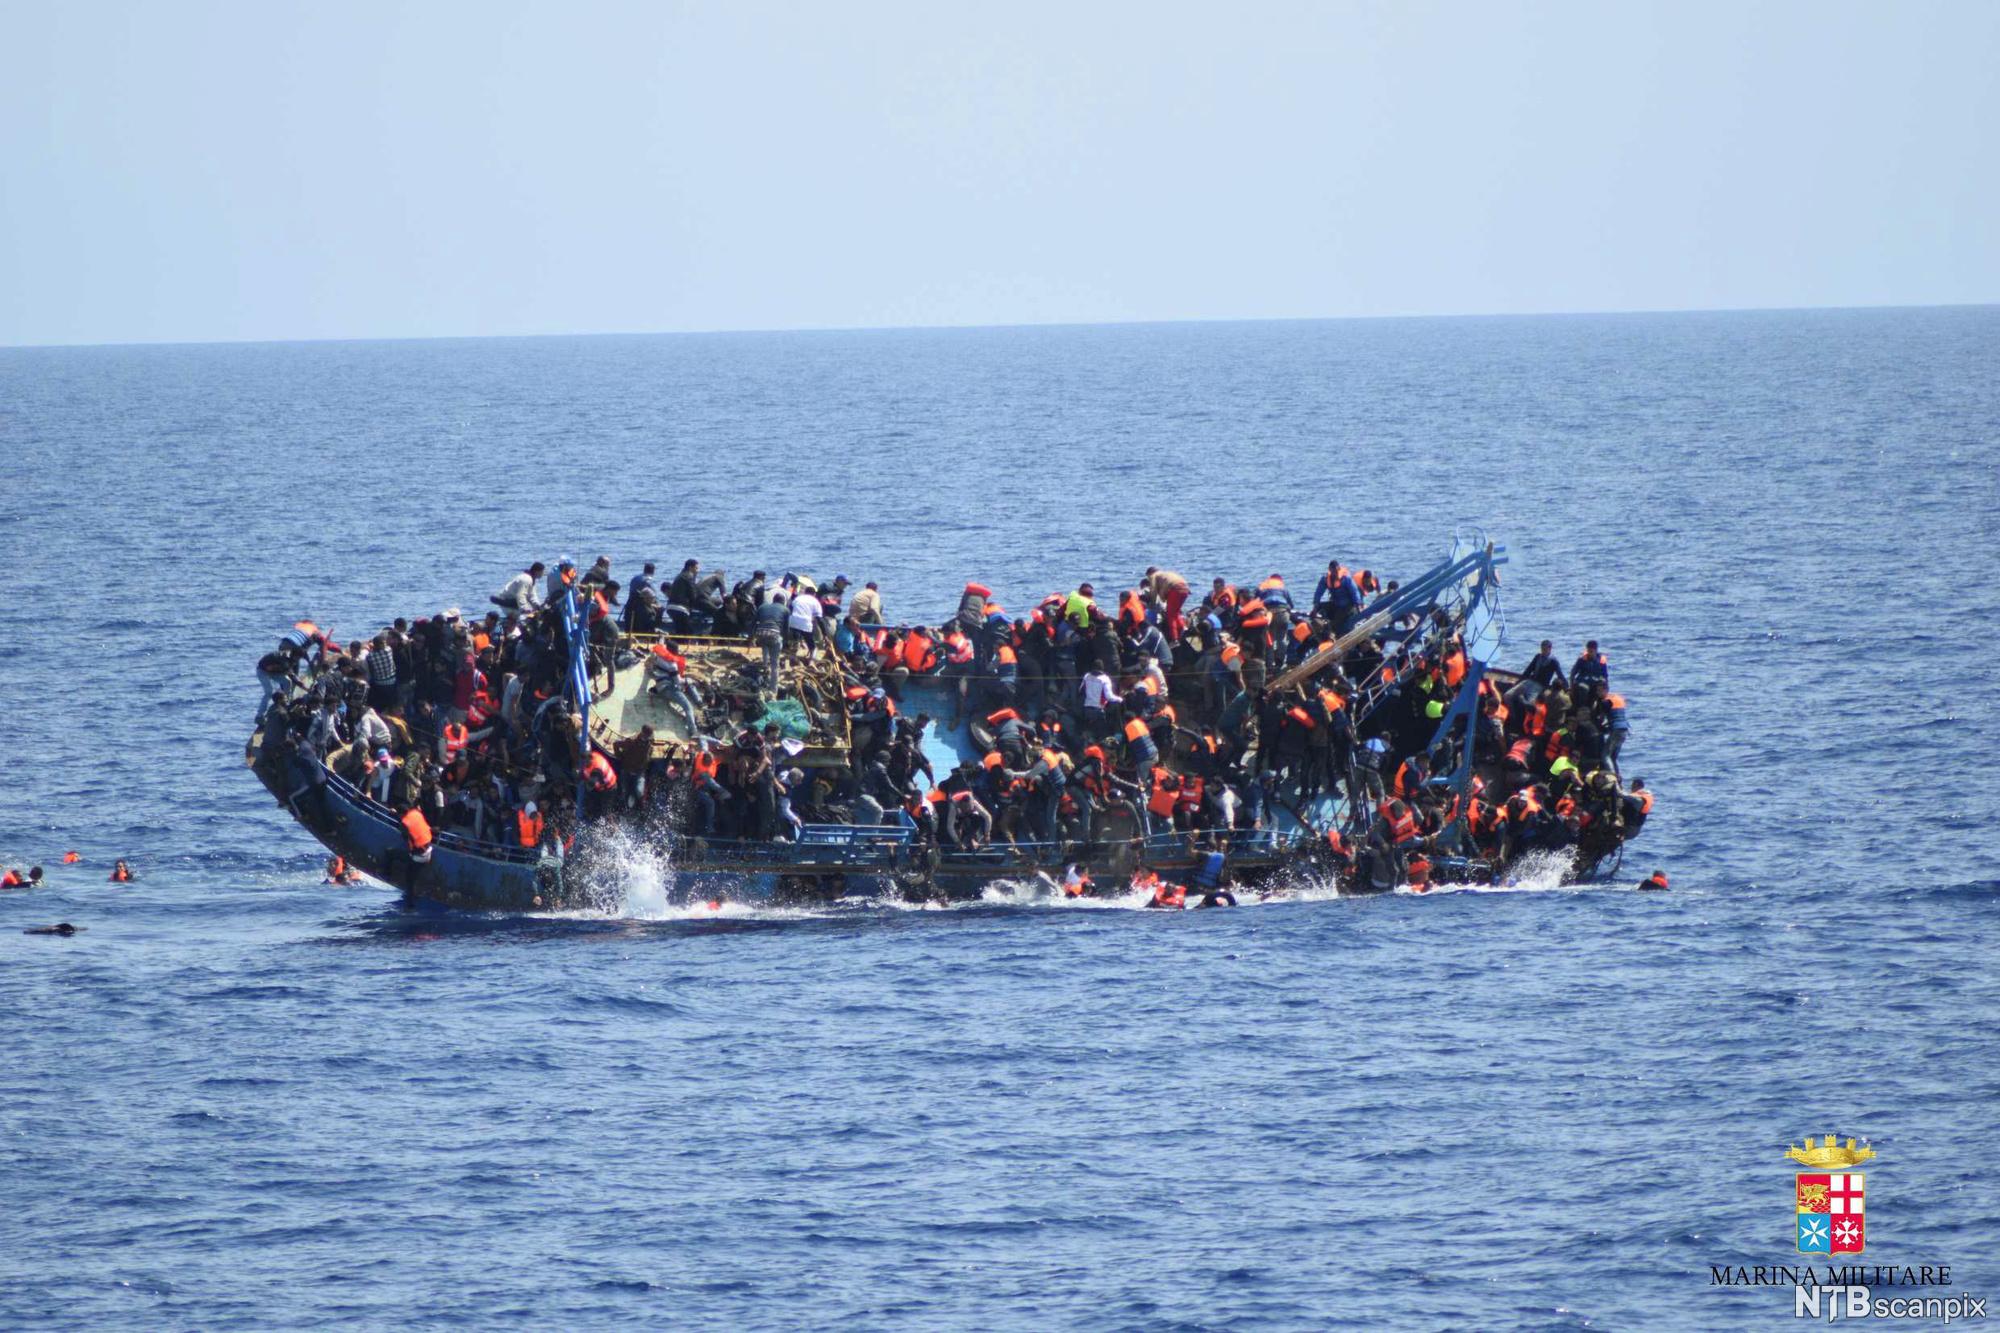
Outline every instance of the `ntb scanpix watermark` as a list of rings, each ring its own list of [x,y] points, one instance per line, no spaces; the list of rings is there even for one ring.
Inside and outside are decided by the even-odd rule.
[[[1986,1318],[1986,1299],[1965,1293],[1955,1293],[1949,1296],[1875,1296],[1871,1287],[1859,1285],[1795,1286],[1794,1316],[1828,1321],[1871,1319],[1917,1319],[1948,1324],[1955,1320]]]
[[[1711,1266],[1711,1286],[1792,1287],[1795,1317],[1821,1320],[1912,1319],[1944,1323],[1987,1318],[1986,1298],[1962,1292],[1902,1294],[1897,1288],[1948,1287],[1952,1280],[1949,1265],[1828,1264],[1819,1269],[1808,1262],[1749,1266]],[[1867,1190],[1863,1173],[1851,1169],[1877,1156],[1871,1145],[1849,1138],[1843,1146],[1831,1133],[1818,1142],[1808,1136],[1803,1147],[1790,1147],[1784,1156],[1811,1170],[1796,1173],[1791,1200],[1796,1250],[1805,1256],[1858,1254],[1866,1247]]]

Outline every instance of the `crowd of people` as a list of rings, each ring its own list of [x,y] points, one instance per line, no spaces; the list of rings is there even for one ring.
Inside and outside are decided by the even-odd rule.
[[[411,864],[427,862],[437,832],[559,855],[585,819],[646,819],[707,839],[798,840],[808,824],[893,825],[947,852],[1041,844],[1056,861],[1083,845],[1173,833],[1192,849],[1227,848],[1288,810],[1315,836],[1311,854],[1375,879],[1419,883],[1439,856],[1503,862],[1531,848],[1599,855],[1639,829],[1654,797],[1618,772],[1630,718],[1595,641],[1564,671],[1546,641],[1519,677],[1484,675],[1474,712],[1432,745],[1470,666],[1456,624],[1436,608],[1375,625],[1371,615],[1398,587],[1331,561],[1308,596],[1296,596],[1277,572],[1248,585],[1215,578],[1201,593],[1179,572],[1151,567],[1131,586],[1102,595],[1088,582],[1011,614],[985,584],[967,583],[955,614],[939,625],[890,625],[877,584],[758,573],[734,582],[690,559],[662,586],[651,563],[622,583],[605,556],[591,566],[531,564],[507,582],[480,617],[450,610],[345,642],[303,621],[257,667],[264,694],[259,761],[281,773],[284,798],[310,823],[326,772],[337,774],[401,821]],[[757,648],[759,700],[777,698],[803,665],[838,676],[849,741],[832,760],[801,761],[798,740],[694,683],[681,638],[739,639]],[[587,737],[566,689],[570,652],[556,604],[572,589],[582,605],[596,689],[635,669],[686,721],[686,737],[657,737],[649,727],[606,748]],[[946,714],[945,728],[970,724],[982,756],[939,772],[922,740],[939,722],[927,708]],[[1468,725],[1478,770],[1467,787],[1444,782],[1457,768]],[[1329,797],[1345,797],[1346,819],[1329,819]]]

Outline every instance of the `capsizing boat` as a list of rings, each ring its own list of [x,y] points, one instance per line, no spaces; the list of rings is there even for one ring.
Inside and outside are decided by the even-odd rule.
[[[537,766],[512,799],[558,816],[532,841],[498,818],[491,828],[437,827],[418,856],[407,817],[363,789],[350,747],[324,754],[308,742],[298,714],[341,689],[338,644],[308,620],[284,636],[300,663],[250,737],[247,765],[308,833],[351,866],[401,889],[410,904],[478,911],[616,909],[622,868],[637,843],[666,874],[670,896],[690,900],[898,895],[913,899],[967,900],[1002,882],[1089,883],[1123,893],[1137,871],[1199,890],[1334,880],[1345,893],[1500,881],[1525,852],[1557,850],[1577,881],[1614,872],[1639,823],[1611,763],[1593,772],[1556,758],[1560,803],[1549,788],[1548,762],[1520,764],[1509,715],[1536,704],[1536,684],[1492,664],[1504,635],[1499,594],[1503,547],[1464,540],[1424,575],[1379,594],[1339,622],[1293,606],[1277,575],[1183,633],[1162,669],[1168,689],[1136,716],[1087,717],[1068,673],[997,672],[989,655],[910,654],[913,639],[933,646],[1032,634],[1075,604],[1051,597],[1030,617],[995,631],[989,589],[968,583],[959,614],[938,627],[862,627],[858,643],[783,660],[774,690],[760,646],[741,634],[749,608],[728,606],[716,579],[703,606],[668,605],[658,627],[591,641],[590,584],[569,565],[541,617],[560,675],[561,730],[533,740],[499,726],[503,767],[528,752]],[[775,838],[696,822],[689,787],[757,742],[760,727],[809,820],[793,812]],[[981,840],[939,827],[960,791],[984,792],[1005,812],[1039,802],[1041,819],[1014,818]],[[650,798],[592,789],[601,758],[638,746],[649,755]],[[872,767],[900,739],[923,763],[924,781],[901,784],[902,802],[868,796]],[[1320,726],[1344,728],[1343,771],[1312,762]],[[1218,660],[1238,652],[1220,693],[1208,688]],[[1145,691],[1123,675],[1126,698]]]

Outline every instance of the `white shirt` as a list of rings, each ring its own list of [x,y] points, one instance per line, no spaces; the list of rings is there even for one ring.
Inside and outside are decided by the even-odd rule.
[[[1102,709],[1109,703],[1121,702],[1123,697],[1114,692],[1111,678],[1101,670],[1086,674],[1081,683],[1084,708]]]
[[[517,574],[504,586],[499,595],[502,602],[510,603],[525,613],[537,608],[542,604],[535,592],[535,581],[533,576],[524,571]]]
[[[804,593],[799,593],[793,597],[790,607],[788,624],[793,630],[801,632],[811,632],[824,610],[815,595]]]

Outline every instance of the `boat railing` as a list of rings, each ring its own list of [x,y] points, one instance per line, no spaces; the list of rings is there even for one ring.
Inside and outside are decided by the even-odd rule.
[[[480,840],[455,831],[442,830],[434,832],[434,843],[451,851],[492,860],[535,865],[542,858],[540,849]],[[327,788],[353,811],[393,832],[399,839],[405,831],[394,813],[322,763],[321,768]]]
[[[910,828],[830,825],[807,825],[797,840],[773,841],[682,836],[677,842],[698,864],[680,867],[698,871],[704,861],[721,868],[788,869],[871,869],[888,873],[926,868],[928,847],[914,844]],[[1212,850],[1239,856],[1277,855],[1292,845],[1274,829],[1197,833],[1158,833],[1139,839],[1081,844],[1034,841],[988,843],[976,849],[938,848],[937,867],[945,870],[1014,865],[1053,866],[1065,861],[1099,861],[1117,849],[1130,849],[1140,861],[1164,861]]]

